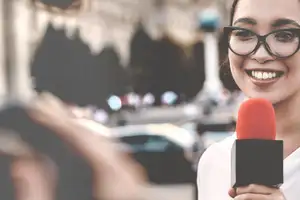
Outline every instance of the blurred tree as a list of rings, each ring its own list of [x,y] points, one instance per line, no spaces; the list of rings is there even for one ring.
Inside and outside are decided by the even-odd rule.
[[[130,60],[128,68],[129,68],[131,77],[131,81],[133,86],[134,92],[143,95],[149,92],[153,85],[155,81],[153,72],[154,58],[154,53],[155,41],[152,40],[145,30],[143,26],[139,24],[136,29],[135,33],[132,38],[130,48]]]
[[[68,57],[69,48],[69,44],[67,38],[66,38],[63,30],[57,30],[50,24],[49,24],[46,31],[45,35],[35,53],[31,66],[31,73],[35,80],[35,89],[40,92],[45,90],[55,94],[61,98],[63,98],[62,93],[64,89],[64,80],[60,72],[63,66],[67,65],[70,60]]]
[[[163,93],[167,91],[172,91],[179,95],[184,93],[184,83],[185,79],[184,72],[184,67],[185,55],[183,49],[176,45],[169,37],[165,36],[163,38],[157,41],[154,51],[155,53],[155,58],[153,68],[153,73],[155,78],[155,82],[150,89],[150,92],[153,93],[156,98],[156,104],[160,105],[160,99]]]
[[[83,106],[90,105],[96,105],[102,108],[107,108],[106,100],[111,94],[119,95],[123,95],[128,91],[129,85],[128,76],[125,70],[120,64],[120,60],[115,50],[111,47],[104,48],[102,52],[96,56],[92,55],[88,46],[81,41],[78,30],[71,41],[67,38],[64,31],[54,29],[52,25],[50,24],[40,45],[36,51],[32,64],[32,75],[35,79],[36,90],[39,92],[44,91],[48,91],[54,94],[66,102],[73,103]]]
[[[91,82],[96,78],[97,78],[93,72],[93,63],[92,61],[93,57],[90,52],[89,46],[82,42],[79,36],[79,31],[76,31],[74,36],[72,40],[68,39],[69,47],[67,54],[69,55],[68,58],[69,59],[68,64],[62,65],[60,73],[62,73],[64,85],[64,89],[63,94],[65,100],[84,106],[85,105],[94,104],[93,98],[93,94],[95,90]]]
[[[185,49],[170,38],[171,37],[165,36],[157,41],[152,40],[145,30],[142,25],[139,25],[136,30],[131,42],[131,55],[129,67],[131,72],[131,78],[133,83],[134,91],[142,95],[149,92],[155,95],[156,105],[160,105],[161,104],[160,100],[163,93],[167,91],[172,91],[186,100],[191,100],[201,90],[205,78],[204,71],[204,51],[203,43],[199,42],[192,46],[189,46]]]
[[[110,46],[106,46],[99,55],[96,56],[94,60],[95,63],[93,73],[98,77],[94,79],[94,91],[96,96],[93,98],[97,100],[97,105],[103,108],[107,106],[107,99],[112,95],[122,96],[130,92],[131,88],[130,80],[128,72],[120,63],[119,55],[114,47]]]

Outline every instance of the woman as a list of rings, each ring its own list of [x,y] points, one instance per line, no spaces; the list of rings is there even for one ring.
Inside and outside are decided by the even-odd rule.
[[[300,54],[299,50],[300,38],[300,0],[234,0],[231,13],[231,26],[223,29],[228,36],[229,52],[228,57],[230,66],[230,70],[235,81],[239,87],[248,98],[263,98],[267,99],[273,103],[276,114],[277,132],[277,139],[284,141],[284,184],[279,188],[270,188],[258,185],[252,185],[234,190],[230,188],[230,151],[233,143],[236,138],[235,136],[230,137],[219,143],[212,145],[204,154],[199,162],[198,173],[198,180],[199,200],[224,200],[228,199],[245,200],[294,200],[299,199],[300,193],[299,187],[300,183],[300,114],[298,110],[300,105]]]

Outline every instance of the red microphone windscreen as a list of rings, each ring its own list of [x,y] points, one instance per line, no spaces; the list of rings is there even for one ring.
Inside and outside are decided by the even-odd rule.
[[[256,139],[275,140],[276,135],[276,131],[275,112],[273,106],[270,102],[265,99],[259,98],[254,98],[246,101],[242,103],[239,109],[238,113],[238,117],[236,127],[237,139]]]

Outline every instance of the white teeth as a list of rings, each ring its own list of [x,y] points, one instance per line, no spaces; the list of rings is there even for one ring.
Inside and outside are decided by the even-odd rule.
[[[263,78],[263,72],[258,72],[257,75],[258,78],[261,79]]]
[[[279,73],[273,72],[257,71],[251,71],[252,78],[253,77],[257,79],[264,80],[266,80],[271,79],[279,77]]]

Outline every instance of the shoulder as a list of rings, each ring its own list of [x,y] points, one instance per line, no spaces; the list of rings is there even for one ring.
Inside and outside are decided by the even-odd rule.
[[[224,158],[224,155],[228,155],[230,156],[231,150],[231,148],[236,138],[236,136],[234,133],[233,135],[228,137],[221,141],[217,143],[212,144],[203,154],[199,162],[199,167],[201,170],[201,166],[206,165],[206,164],[218,161],[220,161],[221,158]],[[227,157],[229,156],[225,156]]]
[[[231,147],[235,140],[235,134],[225,139],[220,142],[213,144],[206,150],[199,161],[197,177],[197,184],[198,188],[199,198],[208,200],[213,199],[228,199],[228,191],[230,187],[230,182],[231,178],[230,174],[231,152]]]

